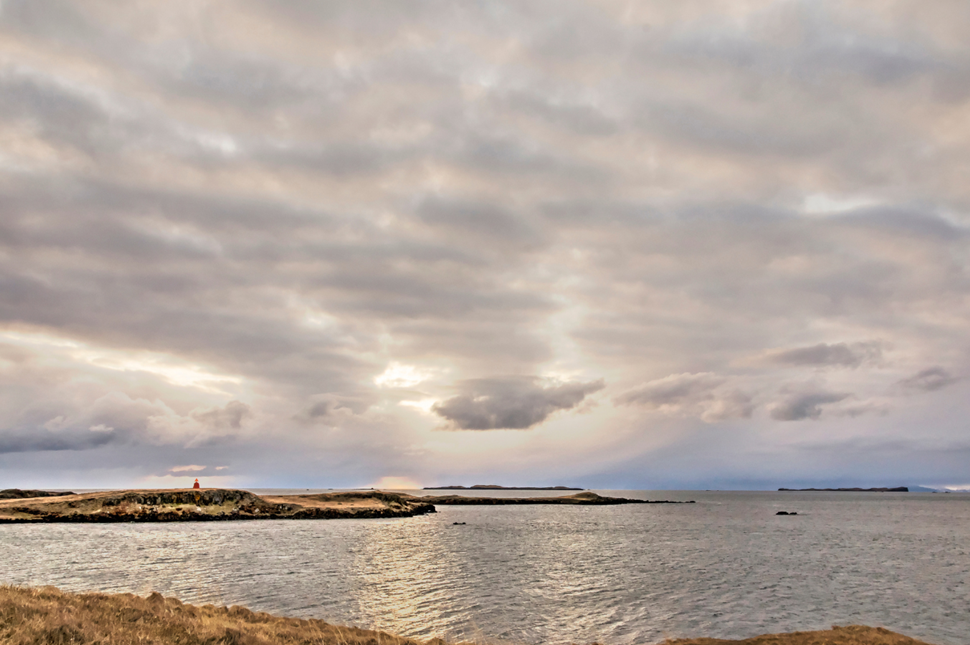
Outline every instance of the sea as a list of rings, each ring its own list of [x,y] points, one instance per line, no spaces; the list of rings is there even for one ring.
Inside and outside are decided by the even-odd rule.
[[[439,506],[437,514],[401,519],[179,523],[0,525],[0,584],[53,586],[72,591],[160,593],[194,604],[241,605],[256,610],[382,630],[414,638],[524,645],[598,642],[607,645],[658,643],[667,637],[746,638],[757,634],[821,629],[850,624],[882,626],[937,645],[970,644],[970,494],[916,493],[649,491],[595,491],[596,493],[644,499],[696,500],[695,504],[596,506]],[[493,491],[495,496],[561,494],[541,491]],[[265,494],[320,492],[303,490],[253,490]]]

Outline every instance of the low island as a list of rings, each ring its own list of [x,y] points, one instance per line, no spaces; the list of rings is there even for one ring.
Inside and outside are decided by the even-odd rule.
[[[419,645],[418,641],[377,631],[333,625],[322,620],[280,617],[239,607],[194,606],[154,592],[144,598],[133,594],[67,593],[52,587],[34,588],[0,586],[0,641],[5,643],[86,644],[105,643],[183,644],[290,645],[313,643],[325,645]],[[767,635],[742,640],[696,639],[667,639],[665,645],[929,645],[886,629],[861,626],[835,627],[830,630]],[[424,645],[447,645],[444,640],[434,637]]]
[[[28,498],[18,497],[0,500],[0,523],[78,522],[82,523],[130,522],[212,521],[276,519],[348,519],[409,517],[435,512],[435,505],[510,505],[533,504],[593,505],[669,503],[693,503],[663,500],[655,501],[608,497],[586,492],[560,497],[502,498],[449,495],[443,496],[417,496],[379,491],[357,491],[293,495],[257,495],[248,491],[232,489],[177,489],[173,490],[135,490],[43,495]]]
[[[902,486],[901,487],[885,488],[886,487],[876,488],[860,488],[856,487],[850,488],[811,488],[799,489],[779,488],[778,492],[909,492],[908,487]]]

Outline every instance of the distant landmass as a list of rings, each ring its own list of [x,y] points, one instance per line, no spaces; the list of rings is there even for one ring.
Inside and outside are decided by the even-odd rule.
[[[74,492],[55,492],[35,490],[7,489],[0,491],[0,499],[22,499],[46,497],[53,497],[74,495]]]
[[[809,492],[813,491],[818,492],[909,492],[909,488],[904,486],[888,488],[861,488],[857,487],[849,488],[811,488],[799,489],[779,488],[778,491],[801,492]]]
[[[422,490],[480,490],[484,489],[493,490],[575,490],[580,491],[585,489],[581,488],[562,486],[536,487],[510,487],[498,485],[474,485],[469,487],[458,485],[451,485],[449,486],[426,487]]]

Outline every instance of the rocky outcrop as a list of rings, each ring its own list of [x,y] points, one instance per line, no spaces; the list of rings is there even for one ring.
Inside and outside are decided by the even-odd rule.
[[[367,493],[333,494],[329,496],[283,496],[266,499],[246,491],[230,489],[182,489],[178,490],[142,490],[93,493],[46,499],[29,499],[0,502],[0,523],[106,523],[129,522],[220,521],[274,519],[320,519],[409,517],[434,512],[433,504],[378,491]]]
[[[0,499],[24,499],[31,498],[54,497],[73,495],[76,493],[70,492],[54,492],[39,490],[8,489],[0,491]]]

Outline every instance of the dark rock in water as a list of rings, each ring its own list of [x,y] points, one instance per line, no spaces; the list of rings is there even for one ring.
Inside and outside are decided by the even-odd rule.
[[[776,515],[789,515],[789,512],[785,511],[780,511],[776,512]]]

